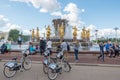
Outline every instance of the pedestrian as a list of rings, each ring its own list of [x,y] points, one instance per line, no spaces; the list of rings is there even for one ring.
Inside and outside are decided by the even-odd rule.
[[[47,47],[46,47],[50,52],[51,55],[52,53],[52,42],[49,38],[47,42]]]
[[[79,58],[78,59],[79,47],[79,41],[76,41],[74,44],[74,51],[75,57],[75,61],[78,62]]]
[[[22,37],[23,36],[19,35],[18,40],[19,47],[21,48],[22,42]]]
[[[111,51],[112,47],[111,49],[112,45],[111,42],[108,40],[105,46],[106,50],[106,51],[109,55],[110,58],[111,56]]]
[[[67,44],[63,39],[61,45],[61,46],[63,53],[65,56],[66,60],[68,60],[68,53],[67,48]]]
[[[1,54],[5,54],[5,53],[7,50],[6,42],[4,42],[1,47]]]
[[[39,43],[40,47],[39,46],[40,49],[40,54],[42,55],[44,51],[44,42],[42,37],[40,40],[40,45]]]
[[[104,50],[105,44],[104,46],[103,42],[101,42],[99,43],[100,51],[100,55],[98,57],[99,60],[101,57],[101,61],[104,61]]]
[[[66,41],[67,45],[67,50],[69,53],[70,49],[70,44],[67,42]]]

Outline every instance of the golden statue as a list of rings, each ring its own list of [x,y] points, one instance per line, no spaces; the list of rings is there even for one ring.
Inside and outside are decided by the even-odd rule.
[[[73,36],[76,37],[77,35],[77,31],[78,31],[76,26],[74,26],[73,29]]]
[[[34,28],[32,31],[32,39],[34,42],[34,36],[35,38],[34,33]]]
[[[46,29],[46,38],[49,39],[50,37],[51,31],[50,33],[51,30],[49,24],[48,27]]]
[[[84,26],[81,33],[81,38],[84,39],[88,39],[89,41],[90,37],[90,29],[86,30]]]
[[[60,28],[59,26],[59,34],[61,39],[63,39],[64,35],[64,28],[63,23]]]
[[[38,42],[39,40],[39,28],[37,26],[36,33],[36,38]]]
[[[86,37],[86,30],[84,26],[81,33],[82,40],[83,39],[87,38]]]
[[[89,39],[90,39],[90,30],[89,28],[86,32],[86,38]]]

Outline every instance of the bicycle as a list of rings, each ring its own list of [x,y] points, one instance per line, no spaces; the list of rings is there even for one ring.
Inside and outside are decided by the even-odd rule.
[[[63,52],[63,50],[59,52],[56,56],[56,58],[52,58],[52,61],[53,59],[54,63],[49,64],[48,69],[48,78],[51,80],[53,80],[57,78],[57,74],[60,73],[61,75],[62,71],[62,67],[65,72],[70,72],[71,71],[71,67],[67,60],[65,60]],[[58,62],[60,59],[60,63]],[[55,74],[56,74],[56,75],[55,76]]]
[[[18,60],[17,62],[17,57],[13,58],[12,61],[10,61],[4,64],[4,68],[3,72],[5,77],[10,78],[14,76],[18,70],[23,70],[21,69],[27,70],[31,69],[32,63],[31,59],[28,57],[29,53],[29,50],[27,49],[23,51],[22,52],[22,56],[19,64]]]
[[[52,80],[56,78],[58,74],[54,69],[55,68],[57,68],[57,64],[53,61],[55,61],[54,58],[51,57],[51,54],[49,49],[46,49],[46,51],[44,53],[45,60],[44,58],[43,63],[43,70],[45,74],[47,74],[49,79]],[[54,75],[51,77],[48,73],[49,68],[51,68],[52,71]]]

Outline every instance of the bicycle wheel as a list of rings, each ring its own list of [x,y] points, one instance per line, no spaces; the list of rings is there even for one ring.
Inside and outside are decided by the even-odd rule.
[[[50,62],[46,62],[46,64],[43,63],[43,70],[46,75],[48,71],[48,64],[51,63],[56,63],[56,62],[55,58],[50,58]],[[47,61],[48,61],[48,60],[47,59]]]
[[[71,70],[71,66],[67,61],[63,61],[62,66],[63,70],[66,72],[70,72]]]
[[[43,65],[43,71],[46,75],[48,71],[48,66],[44,64]]]
[[[30,58],[26,57],[25,58],[25,59],[22,64],[24,69],[27,70],[31,69],[32,66],[32,62]]]
[[[49,79],[51,80],[55,80],[57,77],[58,73],[56,72],[57,71],[50,68],[48,68],[48,74],[47,74]]]
[[[12,70],[14,69],[7,66],[5,66],[3,72],[5,77],[9,78],[14,76],[15,75],[17,71],[16,70]]]

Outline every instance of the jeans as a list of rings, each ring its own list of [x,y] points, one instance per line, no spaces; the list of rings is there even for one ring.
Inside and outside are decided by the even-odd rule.
[[[104,51],[100,50],[100,56],[98,56],[99,59],[100,57],[103,62],[104,60]]]
[[[78,60],[78,50],[74,49],[75,57],[76,60]]]

